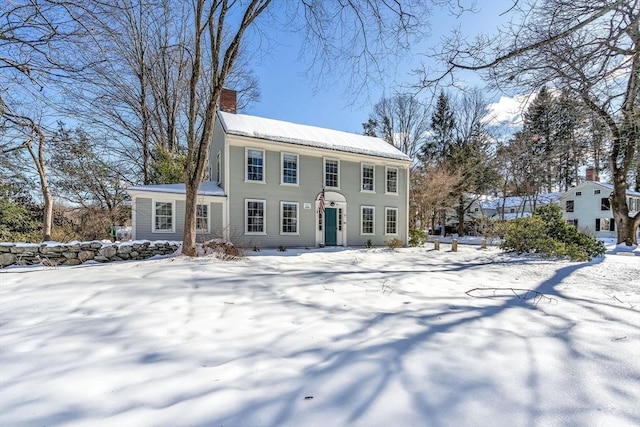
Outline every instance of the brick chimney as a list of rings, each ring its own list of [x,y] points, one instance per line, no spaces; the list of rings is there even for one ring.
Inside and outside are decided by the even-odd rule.
[[[237,114],[237,94],[235,90],[228,89],[223,87],[220,94],[220,110],[228,113]]]
[[[590,167],[586,169],[586,173],[585,178],[588,182],[589,181],[599,182],[599,177],[596,169],[592,167]]]

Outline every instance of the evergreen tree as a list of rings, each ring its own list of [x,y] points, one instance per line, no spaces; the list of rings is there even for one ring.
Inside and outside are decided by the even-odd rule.
[[[583,163],[586,152],[586,148],[581,140],[577,136],[577,132],[581,122],[581,112],[578,105],[569,95],[566,91],[562,91],[560,95],[555,102],[553,130],[553,140],[555,147],[556,158],[554,159],[556,174],[554,180],[556,184],[561,190],[566,191],[571,187],[578,184],[578,169]]]
[[[431,119],[431,135],[423,146],[420,152],[419,158],[422,163],[426,163],[440,165],[444,165],[451,156],[454,143],[455,120],[449,96],[442,91],[438,97],[436,107]]]
[[[546,87],[542,87],[524,114],[523,133],[524,138],[528,141],[530,150],[535,157],[536,163],[536,173],[540,175],[542,183],[542,188],[536,189],[536,193],[547,191],[551,193],[555,174],[553,131],[555,123],[554,101],[550,93]]]

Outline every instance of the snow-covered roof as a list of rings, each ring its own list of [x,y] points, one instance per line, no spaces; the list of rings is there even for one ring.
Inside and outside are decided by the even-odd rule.
[[[560,198],[565,198],[568,196],[572,196],[575,191],[583,188],[589,185],[598,186],[612,192],[614,191],[614,185],[610,183],[606,183],[595,181],[585,181],[578,185],[571,188],[567,191],[561,194]],[[626,195],[629,196],[640,197],[640,192],[632,191],[634,190],[626,190]]]
[[[340,131],[271,119],[241,114],[233,114],[219,111],[218,116],[224,129],[227,134],[237,135],[293,144],[320,148],[337,151],[408,161],[412,160],[408,156],[389,143],[380,138]]]
[[[179,194],[186,194],[186,188],[184,183],[180,183],[176,184],[168,184],[148,185],[134,186],[129,188],[128,191],[136,191],[160,193]],[[198,195],[203,196],[225,196],[224,190],[218,186],[215,182],[209,181],[203,181],[199,188]]]
[[[526,204],[529,205],[534,199],[537,204],[549,204],[555,202],[559,197],[561,193],[555,192],[550,193],[544,193],[536,195],[520,196],[509,196],[505,198],[501,197],[487,197],[480,202],[484,209],[497,209],[503,207],[503,202],[505,208],[512,207],[520,207]]]

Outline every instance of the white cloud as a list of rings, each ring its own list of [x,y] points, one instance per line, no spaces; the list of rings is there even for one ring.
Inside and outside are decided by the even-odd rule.
[[[496,102],[489,104],[488,109],[488,114],[483,118],[483,122],[494,125],[513,127],[520,127],[522,124],[522,112],[526,109],[529,104],[535,97],[531,95],[517,95],[513,97],[503,96]]]

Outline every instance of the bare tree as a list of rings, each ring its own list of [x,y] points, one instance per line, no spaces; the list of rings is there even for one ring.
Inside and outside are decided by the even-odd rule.
[[[59,82],[81,71],[74,60],[71,43],[85,36],[89,30],[84,24],[86,17],[92,15],[91,4],[79,1],[29,0],[18,0],[7,3],[0,11],[0,113],[0,127],[4,130],[0,137],[0,146],[4,152],[23,149],[27,152],[39,179],[44,211],[42,233],[44,241],[51,238],[53,210],[53,199],[47,178],[47,149],[49,138],[44,118],[51,109],[56,91],[49,90]]]
[[[45,134],[45,130],[40,123],[36,122],[29,117],[16,115],[5,111],[4,116],[5,123],[10,123],[17,132],[13,139],[15,144],[11,146],[10,142],[5,142],[2,153],[4,155],[11,151],[26,149],[33,163],[39,179],[39,185],[43,203],[42,238],[45,241],[51,240],[52,227],[53,221],[53,196],[49,184],[47,166],[47,144],[49,140]]]
[[[425,164],[414,169],[411,174],[410,197],[410,204],[414,226],[423,228],[429,223],[432,232],[434,232],[437,220],[442,226],[441,228],[444,233],[444,228],[446,221],[446,213],[448,209],[456,203],[457,198],[456,189],[460,184],[462,180],[462,176],[457,172],[448,170],[444,165],[435,165]]]
[[[473,70],[483,72],[496,87],[512,87],[533,92],[546,84],[551,84],[579,99],[607,125],[611,140],[608,156],[614,187],[611,197],[613,214],[617,224],[617,243],[637,244],[636,230],[640,224],[640,213],[630,218],[626,195],[628,179],[640,136],[640,29],[640,0],[546,0],[532,3],[515,1],[510,11],[516,18],[496,36],[480,36],[470,44],[455,36],[443,45],[439,55],[446,67],[444,74],[436,75],[426,71],[422,81],[423,86],[436,84],[456,70]]]
[[[379,136],[413,159],[424,143],[429,129],[429,116],[427,106],[419,101],[412,95],[408,93],[397,93],[390,97],[383,97],[374,107],[367,122],[363,124],[366,133],[371,136]]]

